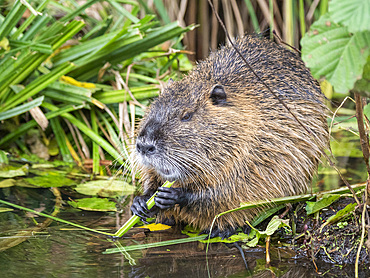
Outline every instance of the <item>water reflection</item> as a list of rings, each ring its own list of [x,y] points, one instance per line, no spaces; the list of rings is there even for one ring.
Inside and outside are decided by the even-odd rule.
[[[284,248],[271,249],[272,261],[270,268],[266,270],[264,248],[257,248],[244,251],[249,269],[246,269],[238,249],[231,245],[219,244],[211,244],[207,256],[205,250],[206,244],[195,242],[128,252],[135,265],[130,265],[129,261],[122,253],[108,254],[102,254],[106,249],[115,248],[114,244],[103,237],[87,232],[69,229],[70,227],[55,223],[45,232],[29,237],[25,242],[0,253],[0,277],[15,277],[19,278],[28,277],[152,277],[191,278],[215,277],[281,277],[290,278],[317,277],[313,264],[307,260],[294,260],[294,253]],[[178,231],[171,231],[150,233],[146,236],[141,238],[124,238],[119,241],[124,246],[169,240],[182,237]],[[19,231],[20,224],[25,225],[25,220],[21,217],[14,218],[15,213],[0,213],[0,230],[2,235],[12,236]],[[82,224],[96,222],[114,226],[115,216],[101,218],[101,214],[93,213],[74,215],[74,219]],[[347,276],[346,271],[333,265],[325,266],[319,266],[319,272],[323,273],[329,270],[337,277],[352,277],[354,272],[350,269]],[[330,268],[340,270],[340,276],[333,272]],[[136,229],[133,233],[139,233]]]

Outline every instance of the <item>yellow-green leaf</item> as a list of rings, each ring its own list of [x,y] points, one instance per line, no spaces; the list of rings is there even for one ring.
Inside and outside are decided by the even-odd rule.
[[[164,224],[158,223],[153,223],[145,225],[138,227],[139,228],[145,228],[150,230],[151,231],[159,231],[166,230],[171,228],[172,227]]]

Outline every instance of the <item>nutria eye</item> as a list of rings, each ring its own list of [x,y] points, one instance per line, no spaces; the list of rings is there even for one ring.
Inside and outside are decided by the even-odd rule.
[[[189,112],[185,114],[181,119],[182,122],[185,122],[190,121],[193,115],[193,113]]]

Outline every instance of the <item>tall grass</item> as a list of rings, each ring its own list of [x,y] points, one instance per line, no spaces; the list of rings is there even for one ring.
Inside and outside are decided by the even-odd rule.
[[[52,141],[56,141],[61,159],[70,162],[75,161],[97,174],[101,171],[105,171],[100,162],[106,159],[124,164],[133,140],[133,130],[136,124],[136,116],[141,116],[149,100],[158,94],[161,83],[171,77],[176,79],[181,71],[187,71],[191,66],[179,42],[185,32],[192,30],[193,26],[181,27],[175,22],[160,23],[154,14],[144,13],[138,1],[87,1],[81,6],[79,1],[4,1],[0,9],[0,113],[1,127],[0,148],[21,147],[25,151],[27,134],[32,129],[40,129],[39,139],[48,149]],[[34,151],[29,145],[29,152]]]

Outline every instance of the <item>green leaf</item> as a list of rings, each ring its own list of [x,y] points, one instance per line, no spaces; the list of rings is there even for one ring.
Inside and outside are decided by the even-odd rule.
[[[289,219],[286,219],[286,220],[279,218],[276,214],[271,220],[268,225],[265,231],[264,232],[260,232],[261,234],[265,234],[269,236],[273,234],[274,232],[280,228],[285,226],[290,227],[289,224]]]
[[[0,112],[0,121],[3,120],[19,115],[28,111],[35,107],[37,107],[41,105],[44,99],[44,95],[33,100],[18,106],[14,108],[4,112]]]
[[[278,206],[274,207],[271,208],[263,211],[252,220],[251,224],[254,228],[256,226],[277,212],[285,207],[284,203],[283,205]]]
[[[258,245],[259,240],[259,236],[256,236],[256,237],[247,243],[245,244],[249,247],[256,247],[257,243]]]
[[[68,205],[69,204],[73,207],[85,210],[94,211],[116,211],[116,204],[113,202],[105,198],[99,198],[93,197],[95,198],[87,198],[79,199],[75,201],[68,201]]]
[[[7,179],[0,181],[0,188],[12,187],[13,186],[16,184],[16,180],[14,179]]]
[[[320,227],[320,231],[327,225],[332,224],[344,218],[350,213],[354,211],[357,205],[357,203],[350,203],[352,204],[348,204],[344,209],[340,210],[335,214],[328,218],[326,222]]]
[[[331,194],[326,194],[328,195],[324,195],[319,201],[315,202],[311,202],[307,201],[306,212],[307,210],[307,215],[309,215],[321,210],[322,209],[329,206],[330,205],[338,199],[340,198],[340,195],[338,194],[333,195]]]
[[[12,30],[17,24],[26,10],[26,6],[23,5],[20,0],[16,0],[12,7],[12,8],[7,15],[5,19],[0,25],[0,41],[4,37],[8,36]]]
[[[73,69],[76,65],[67,62],[67,63],[63,64],[55,69],[51,71],[47,74],[43,75],[32,82],[24,89],[17,94],[12,97],[5,103],[3,107],[0,107],[0,111],[5,111],[17,105],[31,97],[39,92],[45,88],[66,73]]]
[[[342,24],[348,27],[349,32],[359,32],[363,31],[370,30],[370,26],[369,22],[370,16],[370,0],[353,0],[349,1],[337,0],[331,0],[329,7],[329,11],[330,15],[334,22]]]
[[[36,176],[32,178],[26,178],[23,180],[35,187],[44,187],[42,188],[56,187],[71,186],[76,184],[76,182],[59,174],[60,173],[52,172],[48,172],[48,173],[42,176]]]
[[[177,245],[183,243],[187,243],[197,241],[205,238],[205,234],[201,236],[191,237],[178,239],[174,240],[170,240],[145,244],[135,244],[128,246],[121,246],[118,248],[114,248],[106,249],[103,253],[103,254],[107,254],[120,253],[128,251],[140,250],[150,248],[166,246],[171,245]]]
[[[362,32],[351,34],[346,27],[333,23],[327,13],[314,23],[301,41],[302,47],[302,58],[311,70],[314,77],[318,78],[325,77],[334,87],[336,92],[346,93],[354,87],[355,82],[361,78],[363,73],[363,69],[370,52],[369,46],[370,44],[370,32]]]
[[[1,146],[8,144],[10,140],[11,141],[18,139],[20,135],[26,132],[33,127],[37,126],[37,122],[34,120],[32,120],[24,124],[19,127],[14,131],[5,136],[0,139],[0,146]],[[71,105],[67,105],[62,108],[59,109],[55,109],[55,111],[49,112],[45,115],[47,119],[51,119],[65,113],[73,111],[82,108],[83,106],[78,107]]]
[[[10,166],[3,167],[1,171],[0,172],[0,178],[9,178],[13,177],[24,176],[28,174],[28,170],[29,166],[27,165],[25,165],[19,168],[15,168]]]
[[[75,189],[77,192],[86,195],[90,195],[94,196],[95,195],[103,197],[112,197],[133,194],[135,191],[135,187],[123,181],[115,180],[100,180],[96,181],[92,181],[77,185]]]
[[[51,45],[39,43],[35,43],[30,41],[24,41],[10,40],[10,47],[12,48],[12,52],[17,51],[23,48],[29,48],[35,51],[39,51],[41,53],[48,54],[52,54],[52,49]]]

